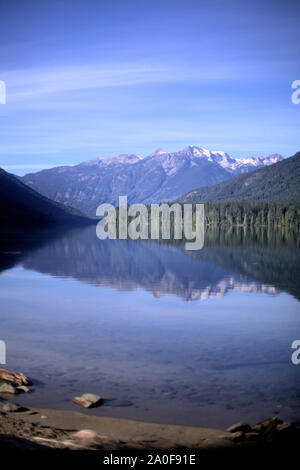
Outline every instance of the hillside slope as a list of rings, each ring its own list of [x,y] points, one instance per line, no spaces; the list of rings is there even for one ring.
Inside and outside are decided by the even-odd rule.
[[[89,219],[73,208],[66,207],[47,198],[38,193],[21,182],[19,179],[0,168],[0,226],[40,226],[52,224],[82,224],[89,223]]]
[[[190,192],[183,196],[180,200],[186,202],[196,201],[203,202],[242,201],[263,201],[287,203],[294,204],[300,202],[300,151],[293,156],[267,167],[261,168],[249,174],[245,174],[234,177],[231,179],[209,187],[201,187]]]

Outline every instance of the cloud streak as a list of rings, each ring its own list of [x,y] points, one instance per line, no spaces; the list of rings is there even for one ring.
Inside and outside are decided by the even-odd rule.
[[[184,73],[179,74],[177,69],[158,65],[136,64],[129,65],[125,64],[99,65],[88,65],[33,68],[29,69],[9,71],[1,75],[4,79],[7,85],[10,103],[21,102],[25,100],[38,99],[56,94],[81,90],[92,90],[100,88],[117,87],[128,86],[151,83],[157,83],[186,78]]]
[[[88,64],[68,66],[44,67],[35,67],[1,72],[1,78],[6,82],[8,104],[21,104],[28,101],[38,101],[60,95],[65,97],[67,93],[85,90],[93,90],[105,88],[124,87],[137,85],[154,84],[173,82],[196,82],[221,81],[256,80],[266,79],[266,65],[265,61],[255,64],[248,60],[243,64],[229,61],[215,63],[207,61],[203,64],[199,63],[157,63],[149,61],[141,61],[130,63],[94,64]],[[283,66],[282,62],[273,61],[270,68],[270,76],[276,69],[280,70]]]

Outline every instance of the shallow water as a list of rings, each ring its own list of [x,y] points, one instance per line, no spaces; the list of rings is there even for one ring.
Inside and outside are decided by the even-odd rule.
[[[33,379],[32,393],[17,396],[17,402],[30,407],[72,409],[82,411],[71,400],[73,396],[88,392],[98,393],[106,399],[105,405],[86,413],[168,423],[223,427],[241,419],[252,422],[274,415],[300,424],[300,367],[291,363],[292,341],[300,338],[299,247],[296,239],[274,234],[212,233],[207,235],[204,250],[186,253],[181,245],[172,246],[150,242],[100,241],[96,237],[94,227],[47,236],[34,233],[28,238],[2,236],[0,263],[1,326],[0,337],[7,345],[7,368],[22,371]]]

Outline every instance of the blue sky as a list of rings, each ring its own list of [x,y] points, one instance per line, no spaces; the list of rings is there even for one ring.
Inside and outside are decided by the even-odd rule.
[[[300,106],[291,103],[291,83],[300,77],[300,1],[284,1],[156,0],[104,0],[25,0],[0,1],[0,79],[5,81],[7,89],[7,104],[0,106],[0,166],[18,174],[62,164],[74,164],[86,160],[125,153],[146,156],[158,147],[173,152],[191,143],[213,150],[224,150],[236,157],[277,153],[290,156],[300,149]]]

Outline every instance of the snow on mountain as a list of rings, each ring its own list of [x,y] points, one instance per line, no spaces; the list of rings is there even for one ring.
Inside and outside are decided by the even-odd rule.
[[[82,163],[76,166],[106,166],[124,164],[134,164],[144,160],[159,161],[167,174],[174,174],[184,164],[189,161],[190,165],[194,166],[198,159],[201,158],[209,162],[217,164],[230,173],[244,173],[263,166],[267,166],[279,162],[283,157],[276,153],[268,156],[241,158],[236,159],[232,157],[224,151],[211,151],[201,147],[190,145],[176,152],[168,152],[160,148],[153,153],[143,159],[133,154],[121,154],[114,157],[100,158]]]
[[[179,151],[171,153],[169,153],[161,149],[158,150],[146,158],[159,158],[168,174],[171,170],[173,174],[180,165],[180,158],[184,157],[189,159],[192,167],[195,162],[195,160],[201,158],[213,163],[217,164],[229,172],[235,174],[244,173],[258,168],[263,166],[267,166],[278,162],[284,158],[281,155],[277,154],[268,155],[268,156],[241,158],[236,159],[232,157],[224,151],[213,151],[200,147],[190,145]]]
[[[278,162],[279,161],[280,161],[284,158],[279,154],[270,154],[272,155],[264,156],[259,157],[259,159],[263,164],[264,166],[268,166]]]
[[[263,156],[258,158],[251,157],[235,159],[223,151],[213,151],[200,147],[191,145],[175,152],[170,152],[160,149],[144,158],[131,154],[123,154],[110,158],[100,158],[73,166],[60,168],[59,167],[23,176],[22,181],[42,194],[56,201],[70,205],[89,215],[94,215],[99,204],[106,202],[118,204],[119,195],[127,195],[129,203],[137,202],[149,204],[175,200],[196,188],[213,185],[229,179],[233,176],[252,171],[260,167],[271,165],[282,159],[280,155]]]

